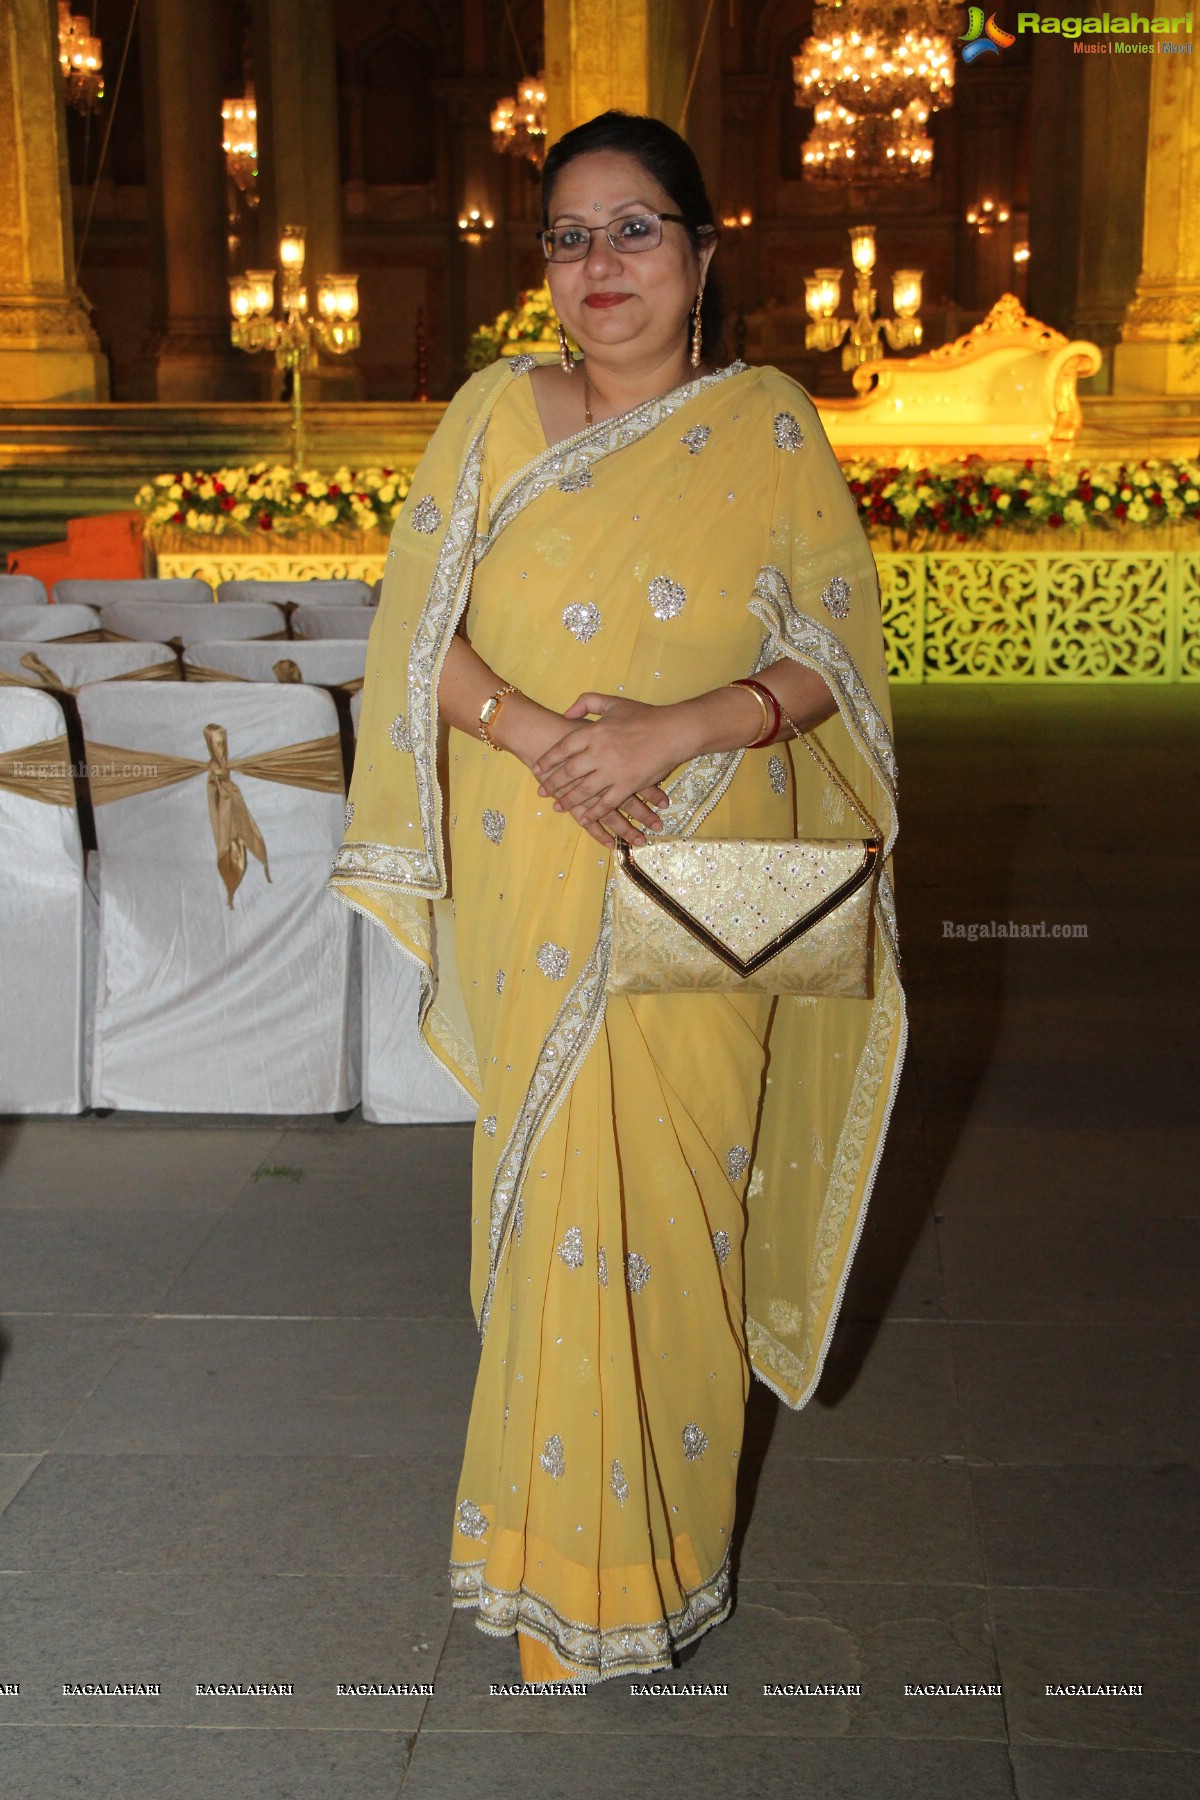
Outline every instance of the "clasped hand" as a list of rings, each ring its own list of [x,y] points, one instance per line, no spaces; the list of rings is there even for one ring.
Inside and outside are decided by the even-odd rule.
[[[670,709],[595,692],[581,694],[562,716],[577,723],[538,757],[532,768],[541,795],[553,798],[556,810],[570,812],[583,829],[605,846],[618,836],[635,846],[646,841],[646,832],[662,829],[654,808],[667,805],[669,798],[659,782],[682,761],[670,722]]]

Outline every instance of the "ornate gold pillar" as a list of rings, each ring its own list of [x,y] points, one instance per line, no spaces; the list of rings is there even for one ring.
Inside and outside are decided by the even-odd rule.
[[[698,155],[715,205],[719,197],[720,103],[720,9],[706,0],[545,0],[545,41],[549,139],[552,143],[575,125],[611,108],[659,117],[686,136]]]
[[[1164,43],[1193,43],[1191,39],[1157,35],[1151,70],[1148,151],[1144,197],[1141,270],[1114,352],[1114,394],[1178,396],[1200,394],[1200,367],[1192,372],[1188,365],[1200,360],[1182,341],[1200,307],[1200,80],[1196,53],[1163,51]],[[1175,16],[1167,0],[1158,0],[1154,13],[1161,18]]]
[[[6,402],[89,401],[108,398],[108,367],[89,321],[86,304],[74,282],[74,251],[55,7],[51,0],[6,0],[0,11],[0,399]]]
[[[222,400],[244,392],[248,379],[231,344],[227,275],[226,175],[221,145],[221,76],[214,9],[192,5],[191,0],[144,0],[141,17],[145,101],[147,110],[148,206],[158,285],[154,330],[149,349],[155,372],[156,397],[161,401]]]

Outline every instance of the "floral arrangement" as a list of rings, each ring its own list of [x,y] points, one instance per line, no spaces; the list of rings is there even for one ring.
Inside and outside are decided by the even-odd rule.
[[[521,347],[541,346],[557,348],[557,319],[547,284],[519,293],[517,307],[501,312],[492,323],[478,326],[468,345],[467,364],[472,371],[484,368],[506,353],[517,353]]]
[[[262,533],[295,534],[328,531],[363,534],[388,532],[412,484],[410,470],[376,467],[355,471],[344,467],[327,476],[313,470],[296,471],[264,462],[248,467],[159,475],[139,489],[134,501],[152,531],[175,529],[215,536]]]
[[[914,539],[961,544],[999,530],[1018,534],[1063,529],[1067,532],[1096,529],[1112,534],[1131,527],[1156,529],[1176,523],[1200,523],[1200,463],[1156,460],[1053,467],[1035,462],[991,464],[980,456],[931,467],[886,466],[875,461],[855,460],[843,464],[843,473],[856,500],[862,522],[872,537],[890,537],[893,548],[912,547]]]

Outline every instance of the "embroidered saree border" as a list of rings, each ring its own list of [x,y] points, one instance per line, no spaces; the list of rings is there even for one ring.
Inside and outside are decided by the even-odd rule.
[[[481,1579],[484,1562],[450,1564],[452,1603],[456,1609],[478,1609],[477,1626],[488,1635],[507,1636],[518,1630],[545,1643],[566,1665],[601,1680],[670,1666],[671,1651],[681,1649],[727,1617],[731,1604],[730,1557],[728,1553],[713,1576],[686,1594],[683,1606],[662,1620],[638,1626],[592,1627],[565,1618],[545,1600],[526,1586],[514,1591],[492,1588]]]

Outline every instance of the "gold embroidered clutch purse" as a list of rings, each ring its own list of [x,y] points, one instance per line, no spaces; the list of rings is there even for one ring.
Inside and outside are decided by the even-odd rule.
[[[810,751],[834,778],[872,834],[869,838],[776,840],[677,838],[653,839],[635,848],[619,840],[609,881],[612,939],[607,988],[608,992],[760,991],[821,997],[870,997],[872,990],[872,919],[883,849],[878,830],[838,775],[806,738]]]

